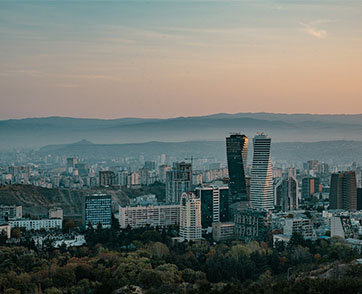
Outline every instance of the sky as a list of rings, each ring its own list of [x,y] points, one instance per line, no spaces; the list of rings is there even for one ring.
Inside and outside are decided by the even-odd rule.
[[[96,118],[192,116],[223,112],[334,113],[362,113],[362,0],[250,0],[230,1],[226,0],[112,1],[34,1],[0,0],[0,119],[49,116],[91,117]]]

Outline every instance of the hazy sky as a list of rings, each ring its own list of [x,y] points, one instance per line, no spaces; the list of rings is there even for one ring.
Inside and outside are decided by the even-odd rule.
[[[185,0],[155,1],[34,1],[0,0],[0,119],[55,115],[66,116],[112,118],[129,116],[146,117],[165,117],[198,115],[221,112],[255,112],[362,113],[362,0],[319,0],[189,1]]]

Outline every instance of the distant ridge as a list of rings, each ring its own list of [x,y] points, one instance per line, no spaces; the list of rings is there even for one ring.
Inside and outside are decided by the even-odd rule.
[[[92,143],[92,142],[85,139],[81,139],[83,140],[74,143],[71,145],[91,145],[95,143]]]
[[[15,148],[37,148],[51,144],[70,144],[76,142],[89,145],[81,140],[98,144],[103,143],[115,144],[128,143],[139,143],[153,141],[171,142],[194,141],[222,141],[231,132],[242,132],[251,137],[257,132],[263,131],[272,137],[273,142],[310,142],[336,140],[347,140],[362,141],[362,114],[353,115],[287,114],[265,113],[242,113],[230,114],[221,113],[203,116],[191,117],[181,117],[164,119],[131,118],[109,119],[95,119],[60,117],[36,118],[4,120],[0,121],[0,150]]]

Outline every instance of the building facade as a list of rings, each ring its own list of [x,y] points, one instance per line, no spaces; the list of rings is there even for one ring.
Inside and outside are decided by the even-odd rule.
[[[135,228],[143,227],[148,225],[152,227],[163,227],[173,225],[180,225],[180,205],[178,204],[176,205],[159,205],[139,206],[135,206],[119,207],[119,222],[121,228],[126,228],[129,226]]]
[[[252,207],[270,210],[274,208],[273,193],[273,181],[272,176],[271,157],[270,153],[271,145],[271,138],[263,133],[259,133],[254,137],[253,142],[253,146],[254,150],[253,155],[253,161],[251,173],[251,179],[250,196]]]
[[[0,218],[8,219],[9,220],[18,219],[22,218],[22,206],[14,205],[1,205],[0,208]]]
[[[323,192],[322,191],[322,188],[320,184],[320,179],[317,177],[308,177],[302,179],[302,195],[301,195],[303,200],[312,198],[314,194]]]
[[[329,198],[330,204],[329,208],[332,209],[355,210],[357,210],[357,193],[356,176],[355,171],[347,171],[345,172],[336,173],[331,175],[330,195]]]
[[[172,170],[166,172],[166,203],[171,204],[180,204],[180,198],[182,193],[191,191],[192,187],[192,167],[191,163],[181,162],[174,163]]]
[[[312,239],[316,237],[313,227],[312,223],[309,219],[300,217],[297,217],[293,218],[286,218],[285,220],[285,224],[283,228],[283,234],[290,237],[295,233],[301,234],[305,239]]]
[[[201,199],[201,219],[202,227],[205,228],[212,227],[212,223],[219,222],[224,222],[228,221],[228,209],[229,187],[218,187],[210,185],[210,186],[197,187],[195,192],[197,196]]]
[[[222,241],[231,240],[235,238],[235,223],[233,222],[217,222],[212,224],[212,228],[213,240],[217,242]]]
[[[180,211],[180,237],[188,241],[193,240],[198,240],[202,238],[201,210],[201,201],[194,193],[190,192],[186,192],[181,194]]]
[[[27,230],[39,230],[43,229],[45,230],[58,229],[62,229],[62,219],[33,219],[35,220],[29,219],[18,219],[16,220],[10,220],[9,223],[12,229],[16,227],[20,228],[24,228]]]
[[[56,207],[49,210],[49,218],[56,218],[63,219],[63,209],[61,208]]]
[[[101,224],[103,228],[110,228],[112,219],[112,199],[110,195],[102,194],[95,194],[91,195],[83,196],[82,203],[82,224],[83,228],[87,228],[91,225],[93,228],[97,228],[98,225]]]
[[[274,203],[275,207],[285,211],[298,209],[298,181],[292,176],[288,176],[280,179],[277,182],[274,189]]]
[[[115,173],[112,171],[99,171],[99,185],[103,187],[108,187],[113,186],[116,184],[116,180]]]
[[[226,138],[226,148],[228,169],[229,179],[229,189],[230,195],[229,200],[231,204],[242,201],[249,201],[247,192],[245,175],[246,171],[248,150],[248,137],[244,135],[238,134],[233,134]]]
[[[241,210],[236,213],[234,217],[236,238],[243,241],[248,242],[255,240],[260,241],[264,240],[265,237],[271,226],[270,217],[271,219],[271,213],[266,210],[262,209],[256,209],[251,208],[247,209]]]

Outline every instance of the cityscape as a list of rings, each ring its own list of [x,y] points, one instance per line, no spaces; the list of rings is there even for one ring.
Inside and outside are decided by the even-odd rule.
[[[210,156],[181,158],[163,153],[148,159],[142,156],[111,158],[107,160],[90,161],[75,155],[71,157],[46,155],[41,158],[34,150],[12,153],[11,164],[1,166],[0,206],[2,245],[11,247],[21,245],[41,252],[60,249],[65,253],[72,248],[100,245],[125,252],[137,252],[139,240],[126,240],[122,234],[128,234],[133,231],[151,234],[151,241],[162,233],[166,247],[157,249],[168,251],[167,247],[202,246],[218,247],[227,244],[233,249],[253,250],[251,244],[262,250],[268,248],[282,252],[288,248],[293,252],[298,249],[300,256],[288,263],[288,275],[295,277],[304,273],[299,267],[308,258],[317,258],[305,244],[338,248],[349,251],[349,257],[359,264],[362,260],[358,258],[362,253],[362,167],[355,161],[342,170],[335,166],[313,159],[288,166],[284,163],[279,167],[272,159],[272,137],[260,131],[251,138],[241,133],[231,133],[225,138],[224,145],[225,158],[222,162]],[[334,277],[339,257],[331,264],[325,263],[325,274]],[[98,238],[103,234],[112,234],[105,237]],[[83,140],[77,144],[89,144]],[[319,255],[318,259],[328,258]]]
[[[0,294],[362,294],[362,1],[306,0],[302,1],[268,0],[249,1],[239,0],[70,0],[66,1],[0,0]]]

